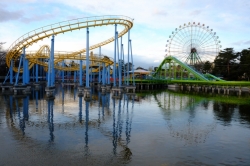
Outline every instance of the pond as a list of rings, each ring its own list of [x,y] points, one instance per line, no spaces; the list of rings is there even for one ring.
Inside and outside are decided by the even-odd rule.
[[[92,100],[88,102],[77,96],[77,90],[70,86],[63,87],[59,86],[56,89],[56,96],[54,100],[45,100],[43,87],[40,91],[33,90],[29,96],[20,97],[0,95],[0,148],[0,165],[124,165],[158,165],[162,166],[171,165],[250,165],[250,97],[224,96],[173,92],[168,90],[142,92],[131,95],[123,94],[122,99],[114,99],[109,93],[103,94],[93,90]]]

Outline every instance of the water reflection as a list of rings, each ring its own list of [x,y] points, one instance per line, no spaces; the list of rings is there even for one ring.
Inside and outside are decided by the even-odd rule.
[[[131,159],[132,153],[128,145],[130,141],[132,125],[132,117],[131,113],[129,109],[129,100],[128,96],[124,95],[124,99],[125,97],[126,99],[124,104],[126,105],[125,109],[124,106],[122,109],[122,99],[118,99],[112,98],[113,108],[113,154],[116,156],[121,156],[124,162],[129,162]],[[125,125],[125,129],[126,141],[123,141],[122,136],[123,126],[124,122],[122,116],[122,112],[126,114]],[[122,151],[120,151],[119,155],[117,152],[118,145],[122,147]],[[118,102],[118,106],[116,105]],[[124,109],[125,110],[127,111],[124,112]],[[117,112],[117,116],[116,114]]]
[[[250,108],[249,110],[249,105],[240,105],[239,108],[240,119],[241,123],[245,123],[248,122],[249,124],[249,129],[250,127],[250,110],[249,112]]]
[[[155,93],[154,97],[159,107],[162,108],[169,130],[171,136],[184,142],[184,145],[198,144],[205,143],[207,139],[216,129],[218,121],[223,123],[224,126],[230,125],[234,122],[240,118],[237,115],[238,111],[241,112],[241,109],[245,107],[241,105],[219,102],[212,102],[207,99],[202,97],[189,95],[190,96],[174,93],[169,92],[167,93]],[[216,117],[215,119],[201,118],[201,114],[203,114],[205,110],[214,110],[212,115]],[[187,111],[182,113],[181,112],[182,116],[180,116],[180,111]],[[211,115],[211,112],[205,112],[206,114]],[[248,117],[250,117],[250,112],[246,112],[248,113]],[[246,107],[250,108],[248,104]],[[248,119],[248,125],[250,122]],[[237,103],[237,100],[234,102]]]
[[[232,104],[224,103],[214,102],[213,106],[214,114],[218,120],[222,121],[223,123],[224,121],[224,125],[230,125],[230,124],[232,121],[235,110],[237,107],[237,105],[236,104]]]
[[[61,87],[62,97],[62,113],[64,113],[64,88]]]
[[[89,101],[86,101],[85,106],[86,106],[85,109],[85,117],[86,115],[85,120],[85,146],[84,148],[85,152],[85,156],[89,156],[90,154],[90,152],[88,144],[89,138],[88,134],[89,126]]]
[[[35,91],[29,96],[25,96],[21,98],[10,96],[0,96],[4,99],[5,105],[1,106],[0,115],[0,124],[1,130],[15,133],[29,138],[29,141],[19,146],[25,146],[30,144],[30,142],[38,144],[40,147],[44,147],[45,142],[53,143],[53,148],[45,149],[53,152],[54,157],[65,161],[68,166],[67,160],[71,161],[76,158],[85,163],[89,162],[94,165],[99,165],[94,162],[101,160],[100,163],[105,160],[107,166],[111,161],[117,165],[127,164],[136,165],[161,165],[166,163],[170,165],[174,165],[176,156],[181,156],[180,160],[184,163],[189,160],[193,162],[199,160],[208,161],[203,158],[214,158],[216,154],[225,154],[223,157],[233,155],[229,152],[240,148],[240,152],[234,154],[233,158],[239,157],[238,154],[247,162],[247,155],[250,149],[246,146],[249,140],[250,118],[250,104],[238,104],[236,99],[231,99],[230,102],[222,102],[221,99],[213,98],[205,98],[201,96],[190,95],[168,92],[138,93],[135,95],[128,95],[124,94],[122,99],[113,99],[109,93],[103,94],[99,92],[92,95],[92,101],[86,101],[81,97],[76,97],[76,89],[70,86],[64,88],[57,86],[57,95],[55,100],[44,100],[42,91]],[[195,151],[202,151],[202,157],[198,154],[191,156]],[[215,165],[219,164],[211,160],[206,164]],[[11,140],[21,141],[18,137],[11,137]],[[35,150],[37,146],[28,146],[28,149]],[[223,165],[227,165],[231,158],[227,158]],[[47,157],[41,152],[36,152],[43,157]],[[235,135],[240,135],[240,138],[234,138]],[[30,153],[27,149],[25,153]]]
[[[35,99],[36,105],[35,103],[36,107],[36,113],[38,110],[38,91],[35,91]]]
[[[54,101],[53,100],[49,100],[47,101],[48,109],[48,118],[47,120],[49,128],[50,138],[50,142],[54,142],[54,139],[55,137],[53,133],[54,131],[54,126],[53,119],[54,115],[53,110]]]
[[[82,102],[83,98],[81,97],[79,97],[79,122],[82,123]]]

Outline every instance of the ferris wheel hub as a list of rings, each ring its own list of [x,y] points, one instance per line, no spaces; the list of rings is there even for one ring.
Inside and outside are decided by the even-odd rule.
[[[192,47],[194,48],[191,48],[191,53],[197,53],[197,52],[196,48]]]

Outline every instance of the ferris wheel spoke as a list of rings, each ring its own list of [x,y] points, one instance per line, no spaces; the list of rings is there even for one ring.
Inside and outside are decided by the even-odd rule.
[[[204,48],[211,47],[216,48],[217,46],[217,45],[211,42],[209,43],[207,43],[207,44],[200,47],[200,48]]]
[[[171,43],[172,47],[173,49],[173,47],[180,48],[181,48],[181,45],[179,44]]]
[[[181,31],[181,32],[183,35],[184,37],[185,35],[185,42],[189,41],[190,34],[189,33],[188,27],[184,27]]]
[[[181,54],[186,54],[188,52],[176,50],[172,50],[171,52]]]
[[[183,45],[183,43],[184,39],[183,41],[184,37],[179,33],[175,34],[179,37],[178,38],[177,42],[181,45]]]
[[[199,47],[203,49],[204,48],[216,48],[216,45],[214,44],[210,44],[212,45],[205,45],[207,46]]]
[[[179,58],[181,57],[185,57],[186,55],[182,53],[177,52],[173,52],[169,55],[175,56]]]
[[[209,37],[209,34],[206,29],[205,30],[203,26],[202,29],[203,32],[199,37],[200,42],[201,40],[200,45],[202,42],[202,40],[203,42],[208,35]]]
[[[200,46],[205,45],[203,44],[208,44],[209,40],[210,41],[212,42],[213,40],[213,36],[209,38],[205,40],[204,39],[204,43],[203,41]]]
[[[184,36],[181,35],[183,34],[176,32],[176,34],[175,34],[178,40],[183,41]]]
[[[205,45],[200,46],[200,48],[204,48],[210,46],[216,46],[218,45],[212,42],[210,42]]]
[[[198,37],[195,37],[194,40],[194,41],[198,46],[201,42],[201,38],[200,40]]]
[[[183,45],[183,42],[178,40],[172,40],[171,43],[177,43],[181,45]]]
[[[178,45],[182,46],[184,44],[182,43],[178,40],[171,40],[169,43],[169,45],[174,44],[174,45]]]
[[[201,54],[210,54],[211,53],[212,54],[217,51],[214,50],[212,49],[210,50],[203,50],[198,53]]]
[[[194,30],[193,41],[196,46],[198,42],[197,38],[198,34],[198,32],[197,25],[194,25]]]
[[[207,41],[209,37],[210,39],[211,37],[211,33],[210,32],[206,30],[206,32],[202,38],[202,42],[199,44],[201,45],[206,42],[204,41]]]
[[[175,47],[171,48],[170,52],[171,51],[176,52],[189,53],[188,51],[178,48],[173,48]]]
[[[186,42],[190,42],[191,44],[191,33],[190,26],[188,26],[182,31],[185,33],[186,37],[185,41],[186,39]]]
[[[203,32],[203,27],[201,26],[199,26],[198,30],[199,32],[197,36],[197,37],[201,43],[202,40]]]
[[[188,34],[186,32],[187,27],[183,27],[179,32],[182,34],[183,38],[183,41],[185,39],[186,40],[188,36]]]

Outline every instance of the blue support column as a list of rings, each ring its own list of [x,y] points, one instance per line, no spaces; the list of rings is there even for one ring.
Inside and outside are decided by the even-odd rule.
[[[123,81],[124,86],[126,84],[125,80],[126,82],[125,76],[126,78],[126,74],[125,63],[124,52],[124,48],[122,43],[122,55],[123,59],[122,57],[123,61],[123,71],[124,69],[123,74],[123,78],[124,80]]]
[[[16,78],[15,85],[17,85],[19,77],[20,69],[23,57],[23,53],[20,57],[19,63],[18,72],[16,74]]]
[[[117,46],[118,60],[118,71],[119,83],[119,87],[121,87],[121,78],[122,80],[121,73],[121,58],[122,54],[119,54],[119,46],[118,35],[118,31],[116,35],[117,37]],[[121,45],[122,43],[122,37],[121,39]]]
[[[115,31],[114,40],[115,38],[114,43],[114,59],[113,72],[112,70],[113,74],[112,72],[113,76],[113,87],[117,86],[116,85],[116,40],[117,42],[116,37],[117,39],[116,34],[117,28],[117,24],[115,24]]]
[[[55,84],[55,76],[54,61],[54,35],[52,35],[51,44],[51,50],[50,54],[51,60],[51,86],[54,86]]]
[[[32,79],[34,83],[35,77],[35,66],[32,67],[32,71],[33,75],[32,73],[33,77]]]
[[[48,65],[48,70],[46,74],[47,83],[47,87],[50,87],[51,85],[51,78],[50,80],[51,76],[51,61],[49,58]]]
[[[63,69],[62,71],[62,81],[64,84],[64,71]],[[63,59],[62,64],[62,66],[64,70],[65,64]]]
[[[79,69],[80,69],[79,78],[80,86],[82,86],[83,85],[82,80],[83,73],[82,68],[82,60],[80,60],[80,64]],[[80,56],[81,58],[81,53]]]
[[[41,79],[39,80],[42,81],[43,79],[43,75],[42,66],[39,66],[40,74]]]
[[[27,75],[26,70],[26,64],[25,59],[26,57],[25,52],[25,48],[24,46],[22,50],[23,54],[23,60],[22,58],[23,62],[23,85],[27,84],[26,83],[26,73]]]
[[[89,88],[90,87],[89,84],[89,29],[87,26],[86,31],[86,87]]]
[[[133,61],[132,48],[132,40],[130,40],[130,51],[131,55],[132,69],[132,76],[133,86],[135,86],[134,73]]]
[[[10,84],[13,84],[13,60],[11,60],[10,71],[9,69],[10,73]]]
[[[69,82],[70,78],[70,71],[67,71],[67,82]]]
[[[24,56],[23,59],[23,72],[24,80],[24,84],[29,84],[30,78],[30,76],[29,73],[30,75],[29,70],[29,62],[27,58],[26,60],[26,56],[25,47],[23,49]]]
[[[129,62],[129,49],[130,35],[130,30],[128,30],[128,56],[127,69],[127,85],[129,85],[129,65],[130,67]]]
[[[107,81],[109,85],[110,83],[110,66],[108,66],[108,69],[107,74],[108,72]]]
[[[93,77],[92,68],[91,66],[90,75],[90,81],[92,84],[93,81]]]
[[[36,70],[36,84],[38,81],[38,64],[36,64],[35,67],[36,67],[35,72]]]
[[[106,76],[105,78],[106,73],[105,68],[105,63],[103,61],[102,66],[103,70],[102,71],[102,85],[105,85],[106,81]]]
[[[54,69],[54,35],[52,35],[51,44],[50,58],[49,62],[48,73],[48,87],[54,86],[54,80],[55,82],[54,76],[55,78]]]
[[[100,66],[101,62],[99,62],[99,69],[98,82],[99,84],[101,81],[101,75]],[[99,47],[99,59],[101,59],[101,47]]]
[[[29,84],[30,82],[30,77],[29,66],[29,62],[27,58],[26,61],[26,69],[27,73],[26,78],[26,84]]]

